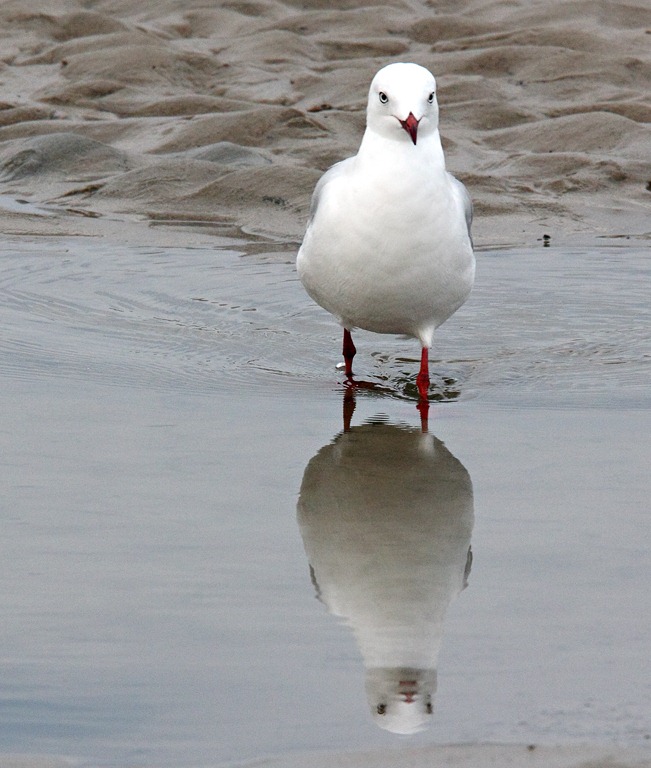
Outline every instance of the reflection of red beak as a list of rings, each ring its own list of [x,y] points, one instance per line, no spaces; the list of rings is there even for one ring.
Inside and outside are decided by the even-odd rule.
[[[405,703],[414,703],[418,690],[418,685],[416,680],[408,680],[402,681],[399,681],[399,694]]]
[[[406,120],[400,120],[400,124],[407,132],[410,136],[412,140],[414,145],[416,145],[417,139],[417,132],[419,120],[415,118],[414,114],[410,112]]]

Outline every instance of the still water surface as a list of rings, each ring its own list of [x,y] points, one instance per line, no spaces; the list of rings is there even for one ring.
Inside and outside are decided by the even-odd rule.
[[[0,258],[0,322],[2,536],[0,540],[0,751],[62,755],[103,764],[212,764],[301,749],[386,747],[476,741],[650,745],[651,728],[650,596],[651,324],[647,248],[636,245],[484,252],[479,258],[477,287],[470,302],[439,331],[431,365],[438,404],[432,408],[429,435],[421,435],[412,389],[419,351],[413,342],[358,333],[357,370],[377,388],[359,392],[351,431],[343,434],[339,330],[303,293],[294,275],[291,250],[223,240],[212,249],[130,249],[88,240],[6,240]]]

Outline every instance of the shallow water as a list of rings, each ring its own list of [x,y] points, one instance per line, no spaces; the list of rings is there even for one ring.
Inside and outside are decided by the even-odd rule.
[[[264,252],[259,245],[216,238],[212,249],[138,249],[81,239],[5,240],[0,260],[3,534],[0,540],[1,611],[0,744],[4,752],[67,754],[92,763],[182,765],[223,762],[300,749],[383,747],[476,741],[651,743],[650,557],[651,309],[648,293],[648,248],[623,240],[592,248],[493,251],[480,254],[477,287],[470,302],[439,331],[431,367],[435,389],[429,436],[420,435],[413,386],[418,352],[413,342],[358,333],[357,373],[377,388],[358,392],[352,431],[341,435],[343,389],[338,371],[339,330],[300,290],[287,246]],[[377,701],[391,699],[384,687],[404,684],[405,670],[417,704],[431,694],[429,729],[408,738],[379,729],[393,714],[377,715]]]

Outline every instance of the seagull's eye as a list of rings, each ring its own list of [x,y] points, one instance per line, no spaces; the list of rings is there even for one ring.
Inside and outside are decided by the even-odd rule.
[[[386,711],[386,704],[381,703],[377,705],[376,710],[379,715],[385,715]]]
[[[382,92],[379,92],[379,99],[382,104],[384,104],[388,103],[389,99],[386,93]]]
[[[428,103],[431,104],[434,102],[434,96],[435,96],[434,92],[431,92],[428,97]]]

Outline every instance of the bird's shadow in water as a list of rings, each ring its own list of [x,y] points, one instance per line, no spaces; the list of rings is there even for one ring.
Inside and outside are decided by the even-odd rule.
[[[353,630],[366,672],[366,690],[371,716],[380,728],[408,735],[431,725],[439,654],[448,606],[467,585],[472,560],[470,542],[474,519],[472,482],[466,469],[435,436],[401,424],[389,424],[385,418],[377,418],[358,426],[349,425],[309,461],[303,476],[297,508],[297,518],[317,596],[329,612],[341,618]]]

